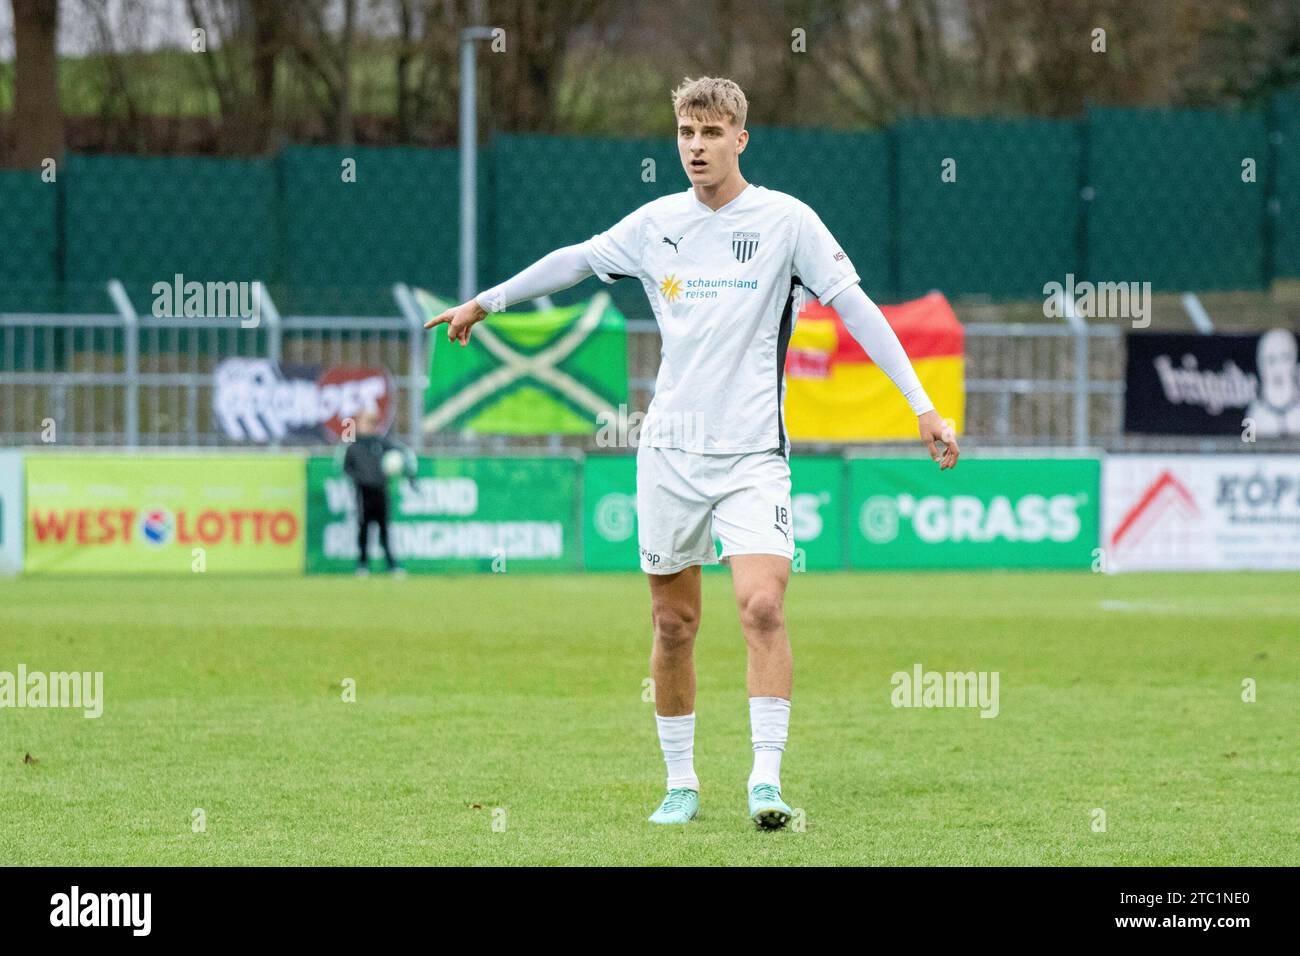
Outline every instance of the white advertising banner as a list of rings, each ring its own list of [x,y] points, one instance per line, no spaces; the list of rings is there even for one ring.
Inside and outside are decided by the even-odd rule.
[[[0,450],[0,575],[15,575],[22,571],[25,531],[23,498],[24,486],[23,455],[19,451]]]
[[[1108,455],[1103,462],[1103,542],[1106,571],[1163,570],[1300,570],[1300,455],[1240,454],[1218,455]]]

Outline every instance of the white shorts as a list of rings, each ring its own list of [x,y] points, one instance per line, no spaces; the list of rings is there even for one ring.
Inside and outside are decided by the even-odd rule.
[[[791,515],[791,478],[788,460],[778,451],[715,455],[641,445],[637,453],[637,506],[638,534],[642,571],[653,574],[669,574],[693,565],[718,564],[714,536],[721,540],[723,564],[737,554],[770,554],[793,558]]]

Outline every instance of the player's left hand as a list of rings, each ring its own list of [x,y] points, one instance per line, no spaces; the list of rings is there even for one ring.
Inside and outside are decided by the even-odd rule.
[[[931,410],[918,417],[920,438],[926,443],[932,460],[939,463],[941,471],[954,467],[960,454],[954,427],[939,416],[938,411]],[[938,445],[944,446],[941,451]]]

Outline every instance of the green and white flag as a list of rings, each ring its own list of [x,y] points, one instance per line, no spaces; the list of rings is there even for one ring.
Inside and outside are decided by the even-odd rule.
[[[496,313],[474,327],[469,344],[463,348],[447,341],[443,326],[431,337],[429,386],[425,394],[424,431],[428,433],[451,430],[484,433],[533,434],[581,434],[593,431],[602,420],[609,421],[628,400],[626,320],[603,291],[585,303],[539,311]],[[420,289],[414,290],[415,299],[426,319],[440,313],[452,305]]]

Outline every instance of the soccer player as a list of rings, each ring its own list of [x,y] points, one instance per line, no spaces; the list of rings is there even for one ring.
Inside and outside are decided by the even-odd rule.
[[[649,578],[653,632],[651,663],[659,738],[667,768],[667,792],[651,823],[686,824],[699,809],[699,783],[693,764],[696,683],[692,652],[701,614],[701,565],[717,563],[712,536],[721,541],[747,646],[747,675],[754,766],[748,781],[748,815],[761,828],[781,828],[793,813],[781,795],[780,764],[788,735],[793,668],[783,604],[792,562],[789,448],[783,417],[785,351],[806,290],[837,310],[850,332],[906,398],[918,418],[919,433],[941,470],[955,466],[959,452],[953,433],[933,407],[890,325],[860,287],[853,265],[812,208],[788,195],[746,182],[738,162],[748,143],[746,95],[730,79],[687,79],[673,94],[679,156],[691,188],[647,203],[601,234],[548,254],[523,272],[428,321],[427,329],[446,322],[449,340],[467,344],[473,325],[517,302],[557,292],[595,274],[608,283],[627,276],[641,282],[660,329],[663,350],[654,395],[641,430],[637,458],[637,512],[641,567]]]

